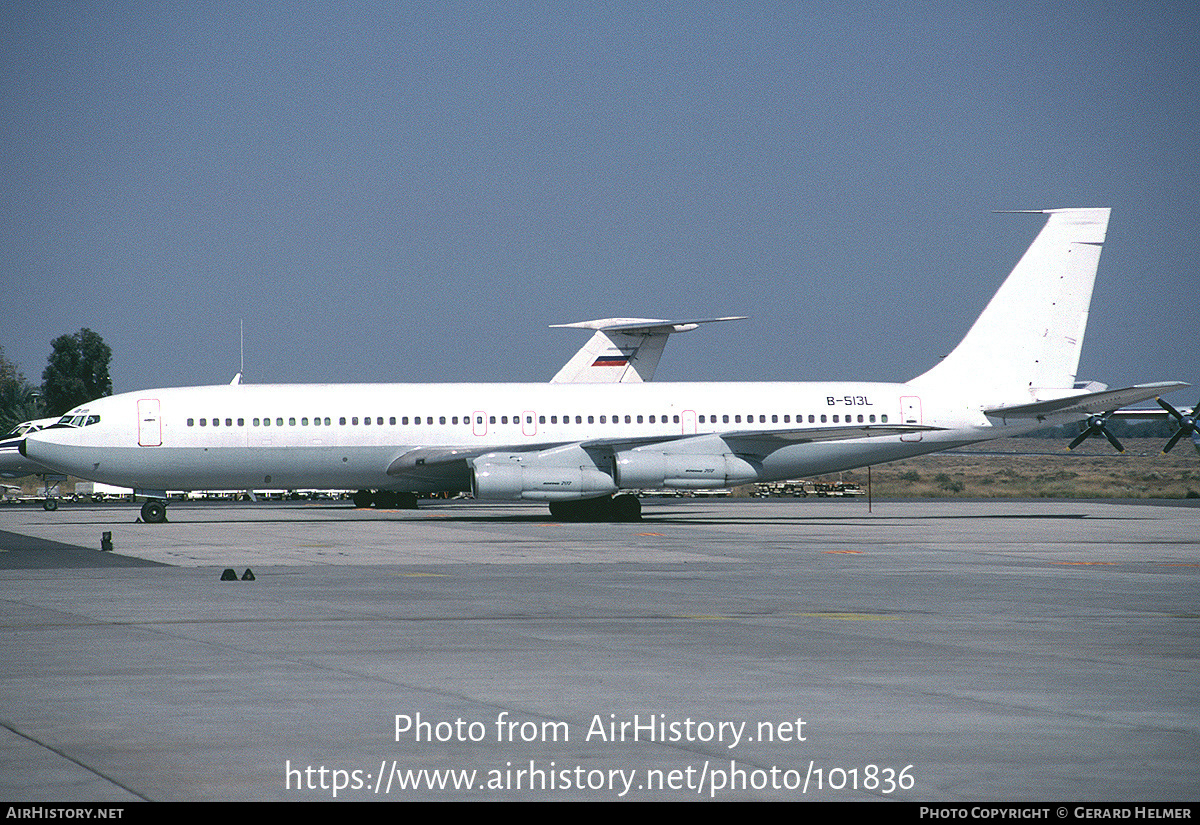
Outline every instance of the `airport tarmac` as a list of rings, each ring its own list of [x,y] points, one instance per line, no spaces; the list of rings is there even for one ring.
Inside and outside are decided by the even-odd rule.
[[[839,500],[649,499],[640,524],[568,524],[552,521],[543,506],[424,503],[419,511],[357,511],[347,504],[171,504],[166,525],[141,525],[131,505],[64,505],[53,514],[31,506],[0,507],[0,798],[17,801],[258,800],[644,800],[1195,801],[1200,781],[1200,508],[1186,503],[1070,501],[887,501]],[[220,581],[222,569],[253,570],[254,581]],[[115,553],[99,551],[103,531],[111,531]]]

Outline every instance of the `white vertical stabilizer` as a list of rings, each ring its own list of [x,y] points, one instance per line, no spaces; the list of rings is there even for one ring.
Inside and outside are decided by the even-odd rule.
[[[951,390],[977,404],[992,405],[1033,401],[1070,394],[1076,377],[1096,271],[1110,213],[1109,208],[1076,208],[1039,211],[1050,216],[1047,223],[958,346],[936,366],[908,383],[920,389]]]

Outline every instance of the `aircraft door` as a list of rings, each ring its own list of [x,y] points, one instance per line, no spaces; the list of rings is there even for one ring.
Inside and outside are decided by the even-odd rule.
[[[920,425],[922,421],[921,398],[914,396],[905,396],[900,398],[901,406],[901,423],[908,425]],[[918,442],[922,440],[921,432],[903,434],[900,440],[910,442]]]
[[[536,415],[535,411],[524,411],[522,418],[522,433],[527,436],[535,436],[537,431]]]
[[[681,417],[682,425],[681,434],[695,434],[697,431],[697,414],[695,410],[683,410]]]
[[[473,414],[473,434],[476,436],[486,436],[487,432],[487,414],[483,411],[475,411]]]
[[[156,399],[139,399],[137,403],[138,419],[138,442],[140,446],[161,446],[161,432],[160,401]]]

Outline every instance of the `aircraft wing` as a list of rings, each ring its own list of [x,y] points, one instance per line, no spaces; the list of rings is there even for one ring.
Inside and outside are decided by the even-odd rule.
[[[627,318],[611,318],[565,324],[550,325],[554,328],[592,329],[596,331],[592,337],[552,379],[550,383],[636,383],[652,381],[668,337],[673,333],[692,331],[703,324],[745,319],[742,316],[672,321],[659,319]]]
[[[1123,406],[1156,397],[1165,393],[1188,387],[1187,383],[1175,382],[1165,382],[1139,385],[1121,389],[1079,394],[1046,401],[985,409],[985,415],[1003,418],[1041,418],[1058,414],[1081,413],[1088,414],[1115,410]]]
[[[668,445],[691,439],[722,439],[733,452],[767,454],[786,445],[809,442],[862,439],[936,430],[941,428],[913,425],[855,425],[838,427],[812,427],[783,430],[750,430],[716,434],[681,434],[668,436],[620,437],[551,444],[491,446],[486,448],[420,447],[407,450],[392,461],[387,468],[388,476],[419,475],[424,471],[460,461],[469,461],[489,453],[548,453],[565,448],[578,448],[616,452],[659,444]]]

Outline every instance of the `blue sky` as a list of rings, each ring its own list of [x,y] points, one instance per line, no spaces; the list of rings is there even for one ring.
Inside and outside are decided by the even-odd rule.
[[[39,380],[53,337],[87,326],[110,343],[115,391],[228,381],[239,367],[238,324],[245,318],[247,379],[251,381],[547,381],[587,337],[546,325],[612,316],[684,318],[748,314],[750,320],[708,328],[671,341],[657,380],[905,380],[923,371],[957,342],[1041,226],[1037,216],[991,214],[993,210],[1111,205],[1113,214],[1093,301],[1080,376],[1116,385],[1170,379],[1200,383],[1194,344],[1200,324],[1194,288],[1200,256],[1200,8],[1194,3],[703,3],[174,4],[4,3],[2,46],[0,281],[7,299],[0,344],[31,380]]]

